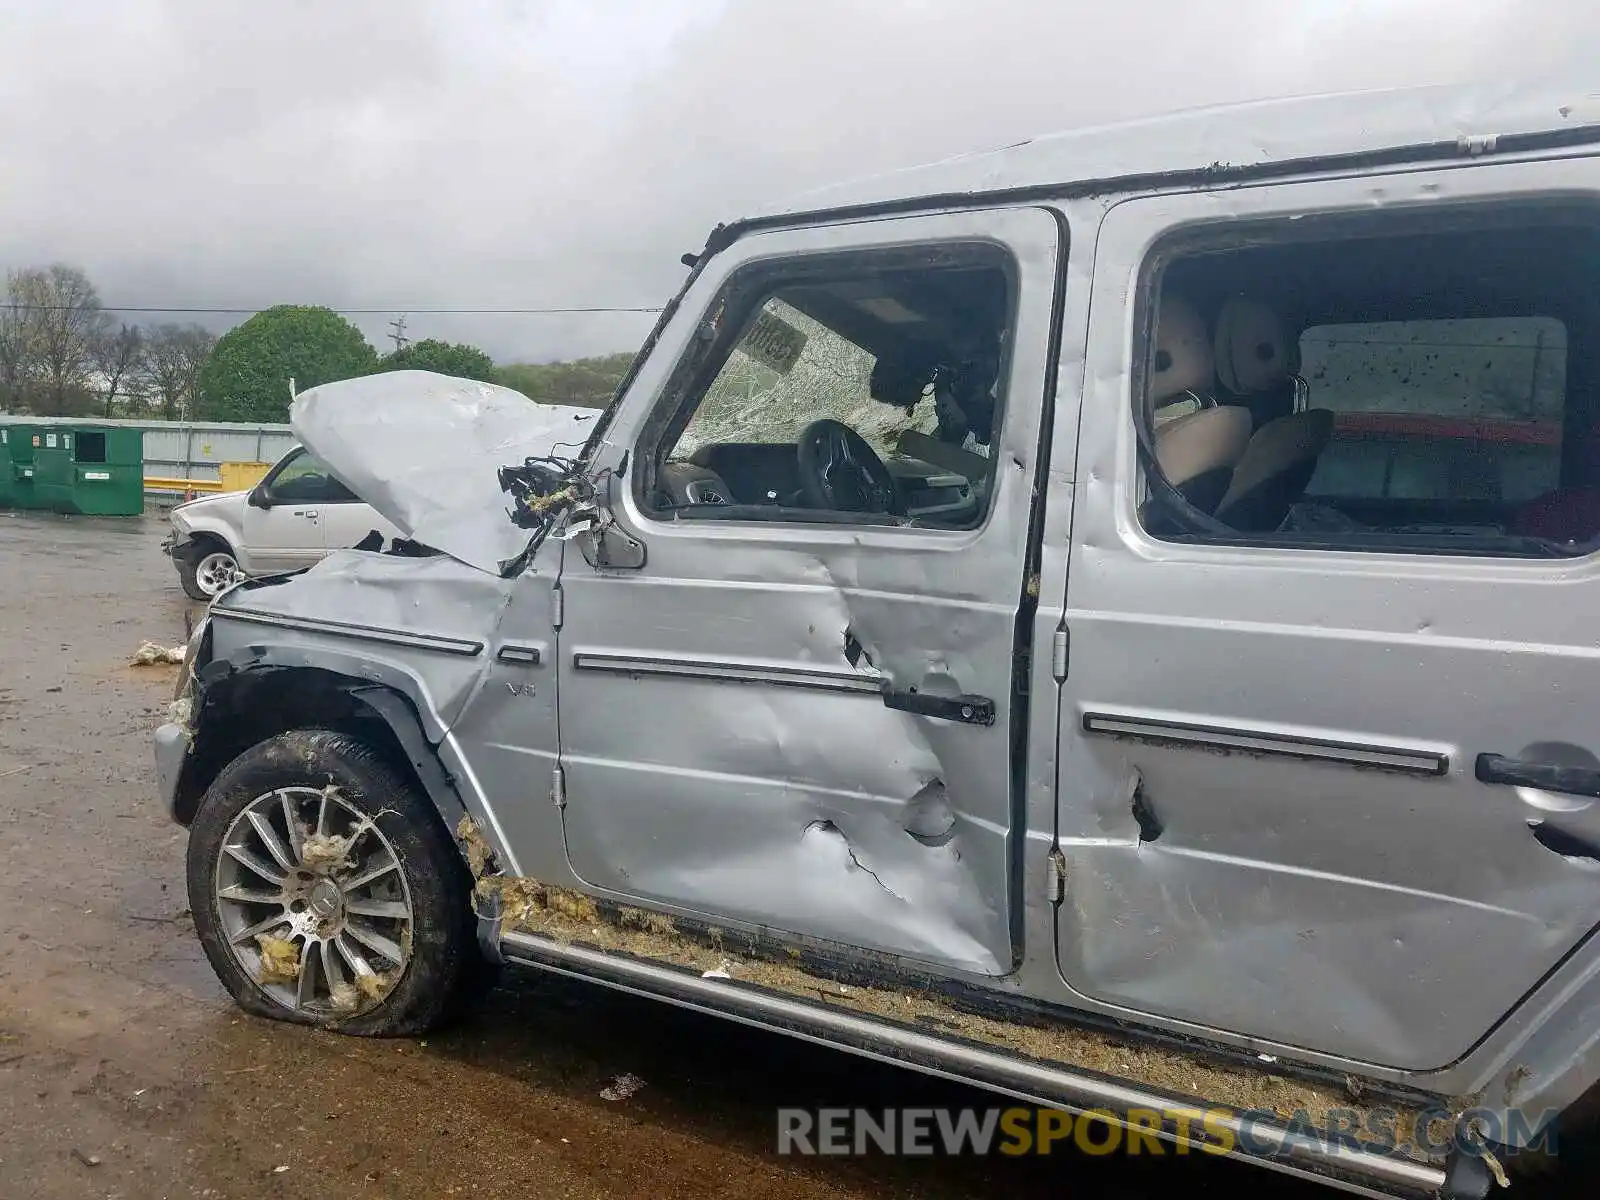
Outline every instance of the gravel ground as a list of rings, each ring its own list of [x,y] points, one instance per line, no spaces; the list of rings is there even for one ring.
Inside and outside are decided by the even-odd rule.
[[[775,1154],[777,1107],[1004,1106],[994,1097],[783,1038],[580,985],[528,976],[508,980],[471,1023],[425,1041],[366,1041],[257,1021],[235,1010],[210,972],[188,921],[183,875],[184,835],[157,804],[149,738],[170,697],[175,669],[128,665],[141,640],[181,643],[189,606],[159,549],[163,520],[98,521],[0,513],[0,1148],[0,1197],[107,1198],[626,1197],[762,1200],[766,1197],[1120,1197],[1235,1194],[1246,1185],[1286,1198],[1337,1194],[1244,1166],[1194,1157],[1096,1158],[1058,1147],[1050,1157],[796,1159]],[[644,1079],[643,1089],[614,1101],[600,1094],[623,1073]]]

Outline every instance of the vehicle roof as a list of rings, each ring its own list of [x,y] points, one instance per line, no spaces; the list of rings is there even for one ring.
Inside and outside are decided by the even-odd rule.
[[[1098,185],[1189,174],[1239,176],[1313,162],[1361,156],[1402,157],[1494,139],[1501,149],[1521,139],[1600,142],[1600,96],[1591,83],[1495,81],[1466,85],[1440,85],[1292,97],[1178,111],[1120,123],[1069,130],[978,153],[969,154],[813,190],[753,215],[754,224],[840,209],[876,208],[918,201],[1048,189],[1109,190]]]

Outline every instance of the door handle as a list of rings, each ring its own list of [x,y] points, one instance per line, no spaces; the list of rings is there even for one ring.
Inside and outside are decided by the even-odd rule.
[[[1600,799],[1600,769],[1570,766],[1553,763],[1511,759],[1501,755],[1485,753],[1477,757],[1475,765],[1476,778],[1483,783],[1515,786]]]
[[[1479,754],[1475,764],[1475,775],[1481,782],[1527,788],[1540,791],[1600,799],[1600,769],[1536,761],[1512,759],[1493,754]],[[1600,833],[1589,813],[1593,806],[1586,802],[1577,805],[1569,812],[1543,812],[1526,820],[1531,835],[1544,848],[1563,857],[1600,861]]]
[[[889,708],[922,716],[984,726],[993,725],[997,716],[994,700],[983,696],[966,694],[950,697],[920,693],[913,689],[897,690],[886,682],[880,686],[883,702]]]
[[[319,517],[319,510],[295,510],[293,514],[298,517],[303,517],[313,522],[317,521]]]

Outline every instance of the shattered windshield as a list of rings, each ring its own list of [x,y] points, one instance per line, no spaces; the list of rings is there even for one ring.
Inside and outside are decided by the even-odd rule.
[[[857,431],[884,458],[893,455],[898,436],[909,429],[932,434],[938,422],[933,404],[918,405],[914,414],[871,398],[869,384],[877,358],[867,350],[779,298],[770,298],[748,323],[677,443],[672,457],[685,459],[703,446],[733,442],[770,444],[795,443],[804,429],[819,418],[831,418]]]

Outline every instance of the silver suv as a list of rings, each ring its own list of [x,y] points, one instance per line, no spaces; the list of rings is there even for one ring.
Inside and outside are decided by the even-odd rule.
[[[250,1012],[362,1034],[421,1034],[506,963],[562,972],[986,1086],[1119,1128],[1380,1194],[1476,1196],[1554,1143],[1577,1148],[1578,1101],[1600,1080],[1600,651],[1592,616],[1600,594],[1600,107],[1580,94],[1427,91],[1279,102],[1062,136],[852,186],[715,230],[609,408],[595,420],[549,419],[499,390],[429,375],[389,375],[314,389],[295,402],[296,435],[405,536],[391,552],[338,551],[303,574],[234,586],[199,630],[157,756],[166,801],[188,829],[191,908],[215,971]]]
[[[254,488],[203,497],[174,507],[170,512],[172,534],[164,547],[176,567],[182,587],[191,598],[210,601],[241,578],[302,569],[314,564],[331,551],[353,547],[376,532],[381,542],[396,532],[374,511],[347,490],[304,447],[296,446],[278,460]]]

